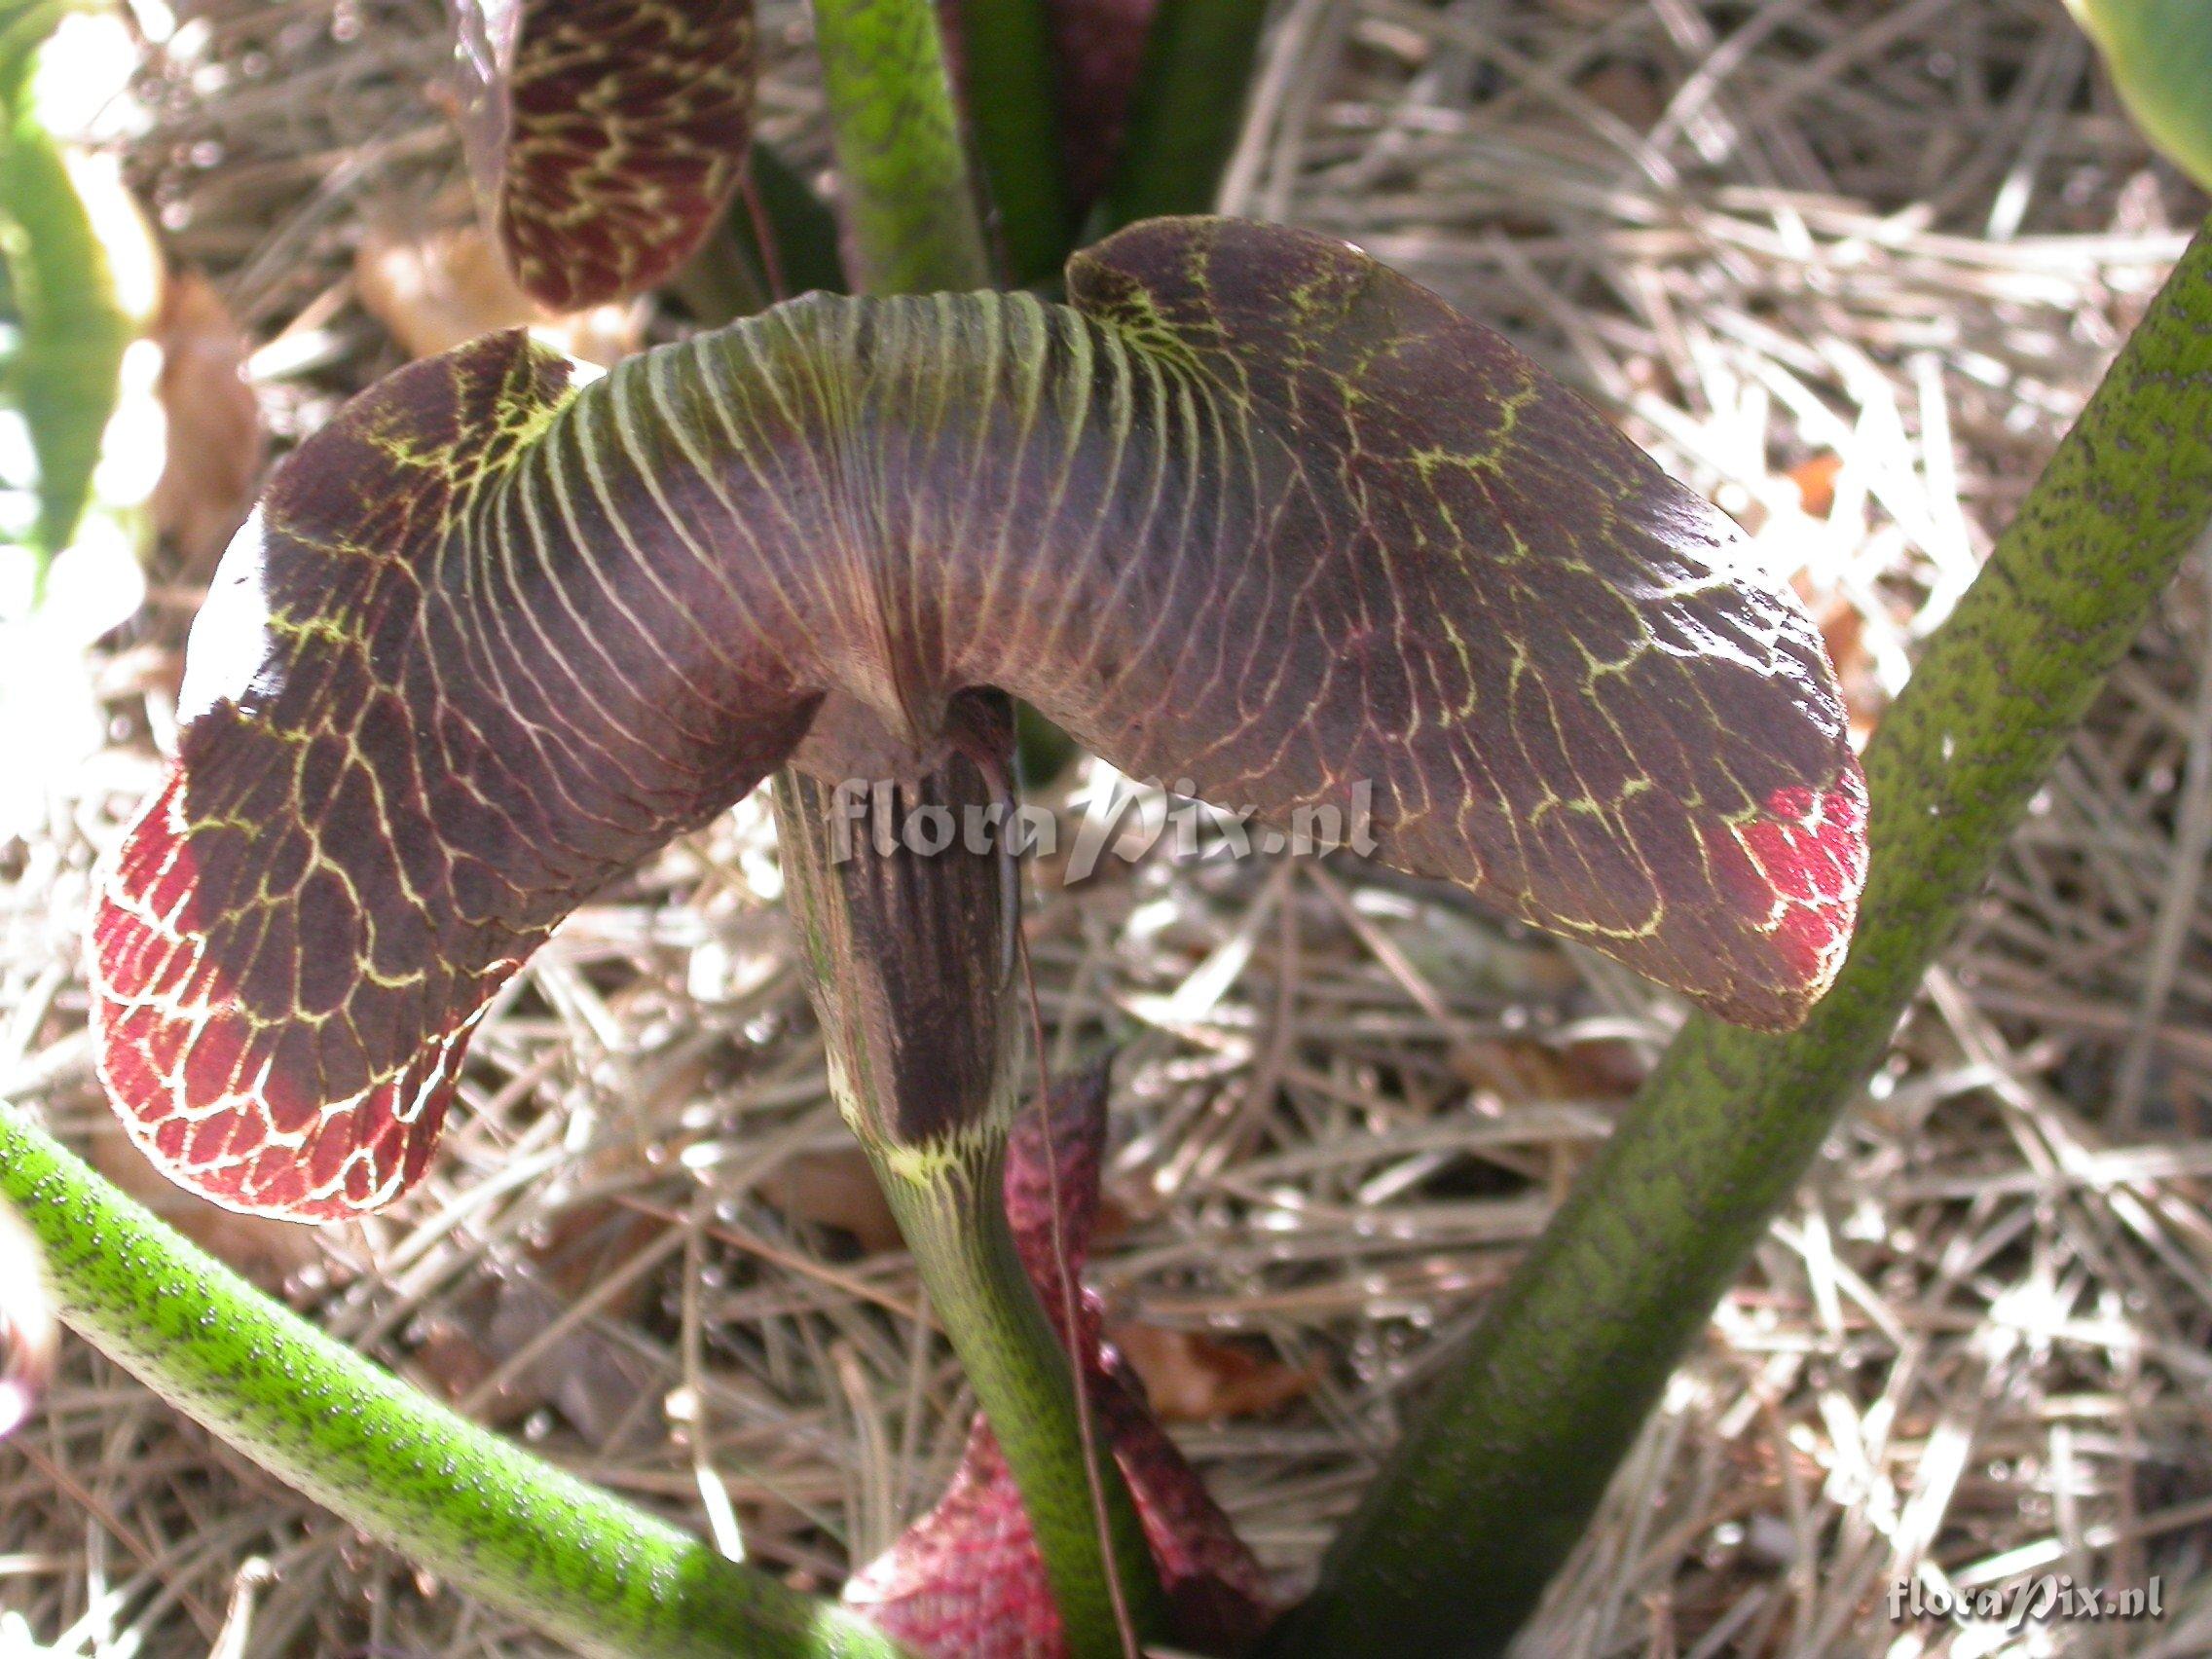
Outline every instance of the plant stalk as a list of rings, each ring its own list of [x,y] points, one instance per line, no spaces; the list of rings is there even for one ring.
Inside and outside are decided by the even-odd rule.
[[[1871,798],[1871,867],[1853,947],[1837,983],[1796,1033],[1765,1036],[1693,1017],[1529,1258],[1489,1307],[1468,1346],[1331,1552],[1318,1589],[1268,1647],[1279,1659],[1387,1651],[1483,1655],[1501,1651],[1577,1540],[1675,1366],[1746,1257],[1805,1172],[1838,1115],[1883,1055],[1929,965],[1953,935],[2009,835],[2212,513],[2212,230],[2192,243],[1952,617],[1936,634],[1864,756]]]
[[[1162,215],[1205,213],[1213,209],[1222,175],[1238,140],[1269,0],[1161,0],[1147,39],[1142,69],[1131,99],[1122,153],[1102,205],[1105,230]]]
[[[1142,1638],[1164,1628],[1164,1606],[1140,1519],[1117,1469],[1112,1484],[1094,1483],[1085,1444],[1096,1438],[1080,1416],[1077,1374],[1016,1254],[1003,1197],[1005,1139],[1001,1134],[976,1153],[921,1181],[879,1156],[873,1161],[901,1230],[922,1269],[923,1281],[1003,1451],[1038,1535],[1071,1654],[1124,1659],[1124,1621]],[[1095,1498],[1102,1498],[1117,1579],[1110,1582],[1098,1562],[1101,1531]],[[1048,1547],[1041,1516],[1050,1517],[1059,1536]],[[1039,1356],[1057,1355],[1048,1371]]]
[[[1046,0],[964,0],[959,13],[961,82],[977,164],[996,216],[996,232],[1013,286],[1024,286],[1056,276],[1071,247],[1074,230],[1062,164],[1056,102],[1053,44]]]
[[[993,286],[990,264],[932,0],[812,0],[844,215],[861,292],[877,294],[971,291]]]
[[[818,291],[840,294],[849,291],[838,249],[838,229],[835,217],[806,179],[769,144],[756,140],[749,155],[750,184],[774,243],[774,260],[790,296]],[[752,214],[740,203],[732,219],[756,269],[765,273],[772,263],[760,244]]]
[[[1003,770],[958,756],[920,766],[866,801],[870,816],[856,821],[857,797],[808,769],[790,768],[776,778],[775,808],[789,901],[808,961],[810,988],[824,1030],[833,1095],[874,1166],[936,1310],[1000,1443],[1035,1532],[1073,1656],[1123,1659],[1124,1623],[1141,1635],[1157,1632],[1164,1606],[1140,1520],[1116,1464],[1095,1454],[1073,1359],[1040,1304],[1014,1250],[1002,1194],[1007,1132],[1019,1096],[1020,1029],[1014,998],[1019,870],[1006,847],[915,852],[909,827],[939,812],[963,825],[973,809],[1011,802],[1002,793]],[[855,711],[837,708],[819,716],[808,760],[858,778],[879,744],[824,742],[826,732],[850,737]],[[993,749],[1010,749],[1002,710],[995,712]]]
[[[855,1615],[717,1555],[698,1540],[541,1461],[443,1407],[308,1324],[168,1229],[31,1124],[18,1108],[0,1101],[0,1195],[13,1201],[42,1248],[64,1321],[173,1405],[279,1480],[458,1586],[584,1653],[613,1659],[895,1659],[903,1651]]]
[[[884,827],[893,839],[853,841],[838,783],[900,777],[904,809],[942,805],[954,814],[1002,799],[1013,757],[1012,719],[1002,700],[975,700],[948,715],[965,753],[919,756],[868,710],[832,698],[817,715],[796,763],[776,776],[774,797],[789,900],[810,960],[809,987],[823,1025],[832,1090],[877,1171],[929,1294],[1002,1448],[1028,1515],[1074,1659],[1123,1659],[1129,1642],[1159,1634],[1166,1609],[1156,1567],[1121,1469],[1089,1440],[1081,1380],[1014,1255],[998,1182],[1017,1088],[1013,964],[1020,899],[1018,870],[1003,840],[989,855],[911,853],[897,838],[904,822]],[[988,288],[992,278],[932,0],[814,0],[842,203],[863,293],[884,294]]]

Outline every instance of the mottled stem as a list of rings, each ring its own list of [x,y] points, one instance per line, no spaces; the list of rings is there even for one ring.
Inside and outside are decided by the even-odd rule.
[[[862,291],[877,294],[962,291],[994,286],[937,19],[931,0],[812,0],[844,213]]]
[[[696,1539],[542,1462],[427,1398],[292,1314],[166,1227],[29,1124],[18,1109],[0,1102],[0,1194],[17,1205],[44,1252],[64,1321],[168,1401],[276,1477],[461,1588],[584,1653],[626,1659],[894,1659],[903,1650],[853,1615],[717,1555]]]
[[[1934,639],[1863,757],[1872,799],[1870,873],[1849,960],[1834,987],[1796,1033],[1771,1037],[1694,1017],[1530,1257],[1493,1303],[1459,1360],[1330,1554],[1319,1588],[1270,1647],[1284,1659],[1386,1651],[1482,1655],[1503,1649],[1575,1542],[1678,1359],[1885,1049],[1931,961],[1950,939],[2012,829],[2212,512],[2212,234],[2199,234],[2037,484],[1960,608]]]

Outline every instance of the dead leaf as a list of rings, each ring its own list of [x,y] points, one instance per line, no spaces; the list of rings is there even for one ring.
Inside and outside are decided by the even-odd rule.
[[[1557,1079],[1561,1091],[1560,1098],[1590,1100],[1625,1100],[1639,1091],[1649,1067],[1635,1046],[1625,1041],[1596,1039],[1576,1042],[1549,1051],[1558,1068]]]
[[[604,306],[559,316],[541,310],[516,284],[492,240],[473,225],[417,236],[374,228],[365,237],[355,255],[354,285],[364,307],[413,357],[431,356],[486,333],[523,325],[574,357],[608,365],[637,351],[643,344],[642,315],[635,306]]]
[[[637,1401],[654,1387],[658,1372],[647,1358],[628,1348],[592,1321],[573,1323],[537,1352],[513,1378],[509,1386],[556,1406],[592,1445],[605,1452],[622,1441],[657,1438],[660,1431],[658,1411],[638,1412]],[[568,1311],[569,1304],[527,1268],[500,1276],[484,1335],[486,1348],[502,1363],[537,1343]]]
[[[659,1215],[610,1199],[564,1207],[545,1229],[527,1237],[524,1258],[488,1265],[447,1302],[415,1352],[416,1364],[456,1402],[471,1397],[502,1365],[540,1341],[575,1303],[592,1294],[661,1237],[670,1223]],[[639,1398],[654,1386],[651,1367],[608,1334],[608,1326],[635,1323],[658,1293],[655,1273],[630,1274],[618,1293],[599,1299],[596,1317],[568,1326],[503,1382],[478,1408],[485,1421],[509,1424],[541,1406],[554,1406],[596,1449],[659,1433],[659,1414],[635,1410]],[[614,1165],[615,1157],[603,1153],[584,1165],[586,1179]]]
[[[1666,101],[1656,81],[1642,65],[1612,60],[1594,69],[1575,82],[1578,91],[1595,105],[1611,114],[1638,132],[1648,132],[1665,112]]]
[[[545,1226],[526,1233],[519,1257],[504,1254],[476,1271],[420,1324],[411,1366],[430,1387],[457,1405],[467,1400],[477,1419],[498,1426],[510,1426],[541,1407],[554,1407],[596,1448],[603,1451],[660,1433],[659,1413],[636,1410],[639,1399],[655,1385],[651,1368],[608,1333],[611,1327],[633,1324],[646,1313],[662,1284],[653,1272],[628,1274],[618,1291],[597,1298],[595,1316],[569,1325],[481,1398],[475,1398],[499,1369],[544,1337],[574,1304],[598,1291],[664,1235],[671,1219],[612,1198],[562,1207]],[[623,1165],[627,1153],[604,1148],[585,1161],[578,1173],[586,1185]]]
[[[477,1272],[428,1322],[412,1354],[413,1367],[453,1404],[470,1400],[506,1365],[529,1347],[533,1354],[469,1410],[492,1426],[510,1426],[543,1406],[555,1408],[592,1447],[603,1452],[649,1441],[663,1432],[658,1410],[638,1410],[638,1402],[654,1388],[657,1375],[650,1361],[627,1347],[594,1320],[575,1321],[546,1342],[546,1334],[566,1316],[571,1303],[529,1263],[511,1263]],[[602,1309],[601,1320],[616,1317]]]
[[[1132,1321],[1110,1326],[1107,1336],[1144,1383],[1157,1417],[1161,1420],[1194,1422],[1266,1416],[1309,1392],[1318,1379],[1312,1369],[1288,1366],[1199,1333]]]
[[[903,1238],[866,1156],[857,1146],[797,1154],[788,1159],[757,1184],[758,1196],[792,1220],[841,1229],[855,1238],[866,1255],[903,1249]]]
[[[496,1371],[498,1362],[463,1321],[442,1311],[426,1320],[412,1355],[412,1367],[429,1387],[449,1402],[458,1402],[475,1392]],[[509,1426],[536,1404],[509,1389],[498,1390],[490,1404],[479,1412],[479,1420],[498,1427]]]
[[[1842,467],[1842,458],[1833,452],[1823,452],[1789,468],[1788,476],[1798,490],[1803,512],[1812,517],[1825,519],[1832,510],[1835,499],[1835,486]]]
[[[669,1223],[660,1215],[610,1199],[568,1206],[539,1234],[531,1237],[528,1264],[560,1297],[579,1300],[637,1254],[653,1243]],[[606,1317],[625,1321],[645,1308],[652,1292],[648,1275],[601,1305]],[[611,1167],[617,1160],[602,1157],[589,1160],[584,1166],[587,1176]]]
[[[178,271],[166,279],[152,333],[163,354],[156,390],[166,421],[166,446],[163,468],[149,500],[155,528],[175,551],[180,575],[187,581],[204,580],[250,508],[266,457],[267,445],[257,398],[242,373],[248,349],[234,318],[210,282],[194,271]]]

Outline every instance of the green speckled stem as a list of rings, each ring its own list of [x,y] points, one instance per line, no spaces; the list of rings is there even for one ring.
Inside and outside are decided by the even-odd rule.
[[[1930,962],[1948,940],[2026,806],[2212,512],[2212,233],[2200,233],[2023,505],[1975,584],[1935,640],[1863,757],[1871,795],[1871,873],[1847,967],[1801,1030],[1777,1038],[1693,1018],[1530,1258],[1490,1308],[1463,1356],[1339,1541],[1315,1595],[1271,1647],[1285,1659],[1389,1651],[1440,1656],[1500,1651],[1573,1545],[1679,1357],[1884,1050]]]
[[[878,294],[971,290],[994,285],[932,0],[814,0],[813,9],[830,110],[842,206],[862,291]]]
[[[278,1479],[446,1579],[587,1654],[631,1659],[894,1659],[903,1651],[851,1614],[719,1556],[690,1536],[556,1469],[434,1403],[276,1304],[124,1197],[6,1104],[0,1102],[0,1194],[16,1204],[45,1252],[66,1322],[156,1391]]]

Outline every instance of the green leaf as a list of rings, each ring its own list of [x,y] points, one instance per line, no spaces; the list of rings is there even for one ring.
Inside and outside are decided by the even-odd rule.
[[[1137,96],[1161,7],[1160,0],[1048,0],[1056,71],[1055,99],[1071,206],[1079,219],[1088,212],[1105,189],[1125,147],[1130,105]],[[1234,79],[1214,86],[1215,100],[1241,109],[1241,82]],[[1213,204],[1210,188],[1204,198],[1177,211],[1201,212]]]
[[[100,164],[70,155],[41,120],[33,91],[37,43],[69,8],[52,3],[0,31],[0,255],[18,330],[3,377],[5,394],[27,425],[39,472],[36,515],[28,541],[43,561],[69,546],[91,498],[106,425],[118,402],[123,356],[150,311],[153,250],[126,190]],[[134,267],[136,293],[127,296],[118,279],[118,257]]]
[[[668,289],[682,300],[694,322],[704,327],[719,326],[766,308],[774,300],[811,292],[847,293],[835,215],[809,183],[768,144],[756,138],[747,158],[750,180],[686,265],[669,278]]]
[[[940,6],[980,167],[999,215],[999,230],[1015,286],[1040,282],[1065,258],[1110,187],[1114,196],[1103,218],[1108,230],[1143,217],[1209,211],[1239,134],[1267,0],[945,0]]]
[[[2205,188],[2212,189],[2212,7],[2199,0],[2068,0],[2081,23],[2101,49],[2115,84],[2133,118],[2152,143]]]
[[[1370,827],[1379,856],[1609,953],[1739,1021],[1788,1026],[1824,989],[1846,940],[1862,871],[1861,782],[1819,635],[1788,596],[1734,568],[1740,533],[1498,338],[1345,244],[1270,226],[1198,219],[1142,225],[1072,262],[1069,308],[1007,294],[796,302],[576,386],[569,363],[518,335],[496,336],[390,376],[294,455],[225,561],[191,645],[178,762],[129,836],[97,916],[92,971],[103,1075],[138,1139],[175,1176],[229,1204],[316,1218],[377,1207],[421,1176],[483,1002],[574,904],[675,834],[713,816],[788,757],[833,691],[924,756],[959,746],[971,689],[1022,695],[1114,764],[1291,829],[1320,809]]]
[[[17,0],[5,16],[0,16],[0,103],[11,104],[23,93],[38,49],[67,14],[83,9],[79,0]]]
[[[671,276],[706,239],[737,185],[747,149],[756,76],[753,0],[459,0],[459,52],[467,114],[464,129],[470,164],[485,209],[523,289],[550,310],[565,311],[633,296]]]

